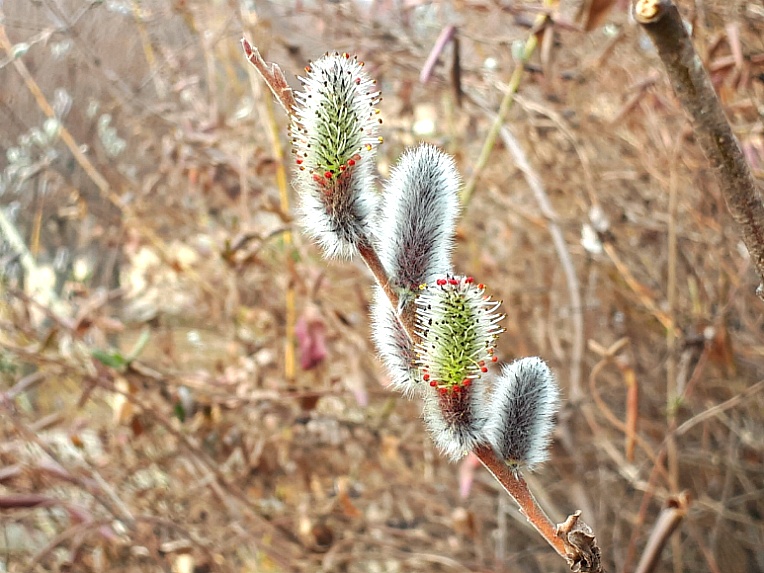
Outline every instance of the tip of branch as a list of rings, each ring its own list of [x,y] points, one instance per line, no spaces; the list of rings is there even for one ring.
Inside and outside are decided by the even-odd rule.
[[[556,525],[556,534],[563,542],[571,570],[577,572],[583,572],[602,573],[601,552],[592,530],[584,521],[580,519],[581,511],[579,510],[567,518],[564,523]]]
[[[242,46],[247,57],[251,56],[253,52],[251,44],[248,42],[246,38],[241,38],[240,42],[241,42]]]
[[[635,18],[639,23],[644,24],[652,23],[660,18],[664,12],[665,4],[663,0],[637,0],[634,6],[634,14]]]

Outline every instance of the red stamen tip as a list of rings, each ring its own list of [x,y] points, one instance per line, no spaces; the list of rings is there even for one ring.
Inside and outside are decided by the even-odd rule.
[[[347,161],[347,165],[352,167],[353,166],[354,166],[356,162],[356,161],[352,158]]]
[[[326,171],[324,174],[324,177],[327,179],[331,179],[333,175],[334,174],[330,171]]]
[[[437,285],[442,286],[444,286],[446,283],[446,279],[437,279]]]
[[[474,281],[473,277],[470,276],[465,279],[465,282],[468,284],[472,284]]]
[[[488,372],[488,368],[484,366],[482,367],[481,368],[481,372],[486,373]]]
[[[491,361],[493,362],[497,362],[498,361],[498,357],[494,355],[494,356],[491,357]]]
[[[426,373],[423,376],[423,380],[425,381],[429,381],[430,379],[430,375]]]
[[[431,387],[435,387],[437,386],[437,382],[433,380],[434,381],[430,381],[429,384]]]
[[[478,285],[478,289],[483,290],[485,287],[486,286],[482,283],[479,283]]]

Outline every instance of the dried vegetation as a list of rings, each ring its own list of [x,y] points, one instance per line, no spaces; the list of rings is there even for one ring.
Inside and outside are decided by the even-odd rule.
[[[565,2],[555,25],[540,32],[507,122],[483,172],[473,171],[486,133],[542,2],[461,1],[457,2],[257,2],[243,2],[47,0],[1,4],[0,96],[0,270],[0,571],[381,571],[551,571],[565,568],[471,457],[455,466],[439,458],[417,418],[419,408],[387,390],[368,338],[369,276],[360,264],[327,264],[292,224],[286,118],[244,60],[238,40],[244,33],[291,78],[327,48],[359,54],[382,87],[382,177],[405,146],[425,138],[453,154],[466,179],[477,181],[459,227],[456,267],[488,283],[508,314],[501,358],[541,355],[555,368],[567,397],[549,462],[532,477],[534,490],[555,520],[579,508],[596,531],[608,571],[635,571],[651,535],[669,534],[672,517],[682,519],[653,570],[745,572],[764,569],[764,312],[753,290],[759,282],[721,195],[650,44],[620,2]],[[739,141],[760,183],[764,168],[764,12],[759,1],[680,2]],[[455,24],[459,50],[448,41],[424,85],[419,76],[443,28]],[[514,140],[544,187],[541,205],[512,156]],[[574,306],[560,253],[572,260],[581,303]],[[554,222],[565,240],[561,252],[549,236]],[[575,20],[574,3],[592,11]]]

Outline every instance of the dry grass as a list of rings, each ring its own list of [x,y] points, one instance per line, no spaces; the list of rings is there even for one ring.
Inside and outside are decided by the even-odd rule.
[[[3,151],[0,203],[30,254],[21,258],[5,230],[0,235],[0,385],[0,571],[562,571],[565,565],[524,522],[483,470],[477,471],[467,498],[459,496],[473,469],[440,460],[422,429],[417,407],[388,391],[368,339],[369,276],[360,264],[323,263],[316,248],[296,232],[278,180],[280,161],[273,133],[287,146],[285,119],[264,87],[252,79],[238,42],[244,33],[291,78],[326,49],[358,53],[382,86],[385,145],[381,147],[383,177],[403,147],[424,138],[452,152],[468,180],[513,69],[512,45],[525,42],[541,2],[257,2],[258,13],[222,1],[5,2],[3,25],[12,45],[30,48],[17,62],[0,57],[0,145]],[[506,124],[542,180],[580,284],[581,308],[572,308],[569,285],[538,201],[500,139],[460,220],[456,267],[489,284],[508,316],[499,350],[503,360],[536,353],[552,364],[568,397],[571,380],[580,374],[582,399],[562,411],[550,462],[533,477],[535,490],[555,520],[580,508],[596,532],[609,571],[633,571],[662,508],[688,490],[690,509],[655,570],[744,572],[764,569],[764,432],[764,329],[755,276],[704,158],[648,44],[619,2],[601,26],[585,33],[560,24],[551,44],[542,44],[528,66]],[[764,169],[764,14],[756,2],[681,2],[739,140],[759,177]],[[458,25],[463,103],[456,105],[449,46],[426,86],[418,75],[443,26]],[[330,356],[314,369],[302,371],[291,322],[307,313],[325,333]],[[39,139],[45,117],[18,70],[21,61],[91,164],[89,172],[60,138]],[[582,228],[598,210],[599,243],[581,245]],[[583,317],[583,339],[576,341],[573,316]]]

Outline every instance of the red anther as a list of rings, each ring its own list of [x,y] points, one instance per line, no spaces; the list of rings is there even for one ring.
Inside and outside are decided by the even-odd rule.
[[[458,280],[454,278],[450,278],[448,282],[452,285],[458,285]]]
[[[324,177],[327,179],[331,179],[333,175],[334,174],[330,171],[326,171],[324,174]]]
[[[429,382],[429,384],[431,387],[435,387],[437,386],[437,382],[433,380]]]
[[[349,59],[350,57],[349,53],[345,52],[342,53],[344,54],[342,54],[345,59]]]
[[[321,183],[322,181],[321,177],[317,174],[314,173],[313,176],[312,175],[314,181]]]
[[[354,166],[356,162],[356,161],[352,158],[347,161],[347,165],[352,167],[353,166]]]
[[[462,388],[459,386],[455,386],[452,388],[452,392],[454,393],[458,393],[461,392]]]
[[[482,283],[479,283],[477,288],[481,290],[483,290],[485,287],[486,286]]]
[[[437,279],[436,283],[440,286],[444,286],[446,283],[447,282],[446,279],[444,279],[440,278],[442,279]]]
[[[498,361],[498,357],[494,355],[494,356],[491,357],[491,361],[493,362],[497,362]]]
[[[467,378],[465,378],[462,382],[462,386],[467,387],[469,387],[471,384],[471,379]]]
[[[358,86],[361,82],[361,78],[359,77],[355,79],[355,82]]]
[[[299,158],[296,159],[296,164],[299,165],[301,165],[303,163],[303,159]]]
[[[305,66],[304,70],[305,70],[306,73],[310,73],[312,70],[313,69],[309,66]]]
[[[423,380],[425,381],[429,381],[430,379],[430,375],[426,373],[423,376]]]
[[[465,282],[468,284],[472,284],[474,282],[474,278],[470,276],[468,277],[466,277]]]
[[[486,373],[488,372],[488,368],[484,366],[482,367],[481,368],[481,372]]]
[[[485,362],[486,361],[482,360],[477,363],[481,366],[485,366]]]
[[[347,168],[347,166],[345,165],[340,165],[340,168],[339,166],[340,171],[344,172]]]
[[[448,388],[444,387],[442,387],[438,389],[438,390],[441,395],[443,395],[447,394],[448,390]]]

